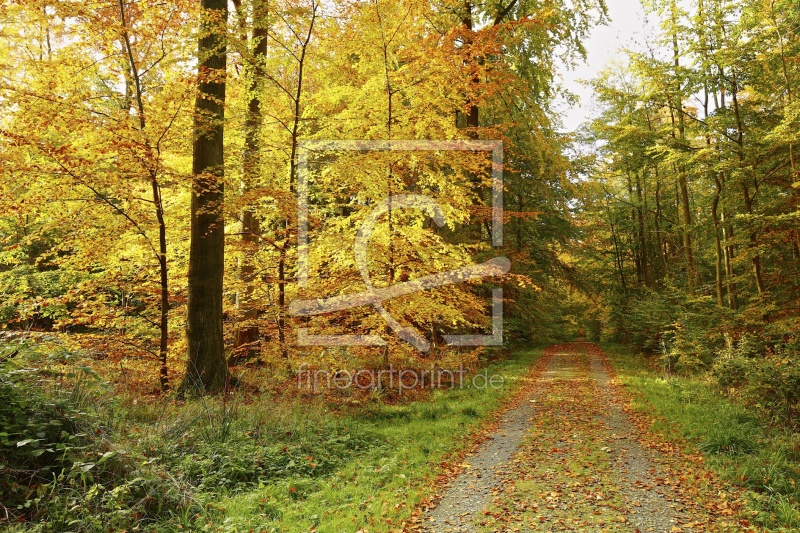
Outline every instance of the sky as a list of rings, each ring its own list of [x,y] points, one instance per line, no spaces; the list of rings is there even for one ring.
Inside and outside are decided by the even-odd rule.
[[[592,116],[593,101],[591,88],[582,85],[579,80],[590,80],[600,73],[609,62],[623,56],[618,50],[625,48],[636,50],[644,50],[647,31],[644,11],[639,0],[606,0],[610,20],[607,25],[595,27],[585,45],[587,52],[587,61],[572,70],[562,70],[561,75],[566,88],[580,97],[580,103],[572,107],[563,102],[560,108],[564,131],[573,131]]]

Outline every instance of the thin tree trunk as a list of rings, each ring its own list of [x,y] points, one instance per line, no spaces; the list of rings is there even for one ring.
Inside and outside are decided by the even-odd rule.
[[[393,170],[393,163],[389,163],[387,170],[387,194],[388,200],[387,211],[388,239],[388,261],[387,268],[388,286],[393,285],[396,274],[395,251],[393,238],[394,232],[394,226],[392,202],[394,177]],[[391,82],[388,43],[384,34],[382,44],[384,75],[384,88],[387,99],[387,119],[386,123],[387,139],[392,139],[392,127],[394,119],[393,96],[395,92]],[[383,366],[389,369],[389,344],[383,349]],[[380,17],[379,7],[376,3],[376,9],[381,25],[381,31],[383,31],[383,22]],[[387,335],[391,335],[392,329],[387,325],[384,330]]]
[[[685,165],[680,162],[678,172],[678,180],[683,219],[682,224],[684,254],[687,268],[687,276],[689,291],[691,295],[695,293],[697,282],[697,272],[694,261],[691,236],[691,226],[692,222],[687,178]],[[679,88],[676,88],[674,106],[678,119],[678,136],[679,148],[683,148],[686,142],[685,135],[685,117],[683,107],[682,95]],[[673,32],[672,36],[673,52],[673,60],[676,78],[678,77],[680,64],[680,53],[678,43],[677,33]],[[677,24],[673,11],[673,24]]]
[[[720,211],[720,219],[722,231],[725,268],[726,291],[728,296],[728,305],[733,310],[738,310],[739,304],[736,284],[734,280],[735,272],[733,266],[733,260],[735,256],[735,249],[732,243],[733,235],[733,227],[726,220],[724,206]],[[717,64],[720,85],[719,94],[719,103],[722,108],[726,107],[725,77],[723,69]],[[726,181],[724,172],[719,170],[719,178],[723,186]]]
[[[783,112],[793,104],[793,85],[790,78],[785,49],[784,38],[779,26],[775,12],[775,1],[771,0],[770,5],[770,13],[778,40],[782,68],[782,72],[786,86],[787,95],[786,99],[787,103]],[[789,151],[789,156],[792,175],[792,179],[796,178],[798,174],[794,153],[794,143],[790,142],[788,147]]]
[[[644,201],[643,197],[642,182],[641,176],[637,172],[635,183],[638,202],[637,207],[637,216],[639,237],[640,259],[640,264],[643,276],[644,283],[646,287],[651,288],[651,278],[649,269],[647,253],[648,249],[643,210]]]
[[[731,243],[733,236],[733,229],[726,222],[724,209],[722,209],[720,215],[723,237],[723,248],[725,264],[725,270],[726,286],[727,290],[729,307],[734,310],[737,310],[739,306],[736,285],[734,279],[733,261],[735,252],[734,247]]]
[[[669,266],[667,246],[666,242],[662,242],[662,236],[661,224],[662,212],[660,198],[660,194],[661,182],[660,182],[658,166],[656,165],[655,169],[656,185],[655,193],[656,209],[655,224],[656,236],[659,253],[660,258],[665,270],[665,277],[669,277]]]
[[[126,77],[126,102],[130,107],[130,91],[134,93],[139,124],[139,129],[142,136],[149,163],[148,171],[159,234],[159,244],[157,258],[159,269],[160,301],[159,308],[159,382],[161,390],[166,392],[169,388],[168,367],[168,340],[169,296],[166,227],[161,190],[158,175],[160,154],[155,153],[146,135],[146,121],[140,74],[135,59],[128,30],[124,1],[119,0],[119,4],[123,43],[129,64]],[[129,81],[134,82],[131,87]]]
[[[621,254],[615,228],[609,207],[606,205],[607,214],[611,231],[612,240],[614,247],[614,262],[620,276],[621,285],[624,292],[627,292],[627,287]]]
[[[245,197],[256,182],[260,171],[259,138],[262,120],[260,89],[260,81],[263,76],[263,69],[261,63],[266,57],[268,49],[268,34],[265,22],[267,15],[265,3],[260,0],[253,0],[253,27],[250,41],[254,43],[253,54],[253,64],[250,70],[249,90],[251,95],[248,105],[248,112],[245,124],[245,143],[242,167],[242,192]],[[234,352],[250,358],[259,354],[259,339],[258,310],[253,300],[255,269],[250,255],[257,250],[261,231],[259,219],[251,206],[246,206],[242,213],[242,235],[243,255],[239,274],[244,286],[244,295],[237,295],[237,305],[240,310],[240,318],[243,323],[236,331]],[[234,3],[238,9],[242,6],[238,0]]]
[[[466,125],[469,130],[467,134],[470,138],[477,139],[478,134],[476,130],[479,126],[479,109],[477,103],[473,100],[467,101],[466,121]],[[464,39],[467,46],[474,44],[471,38],[473,30],[473,8],[471,0],[467,0],[464,7],[465,11],[464,17],[462,22],[466,30],[468,36]],[[476,89],[480,83],[480,79],[478,75],[474,75],[471,81]]]
[[[289,186],[290,193],[295,193],[297,174],[297,167],[296,156],[300,138],[300,124],[302,116],[302,96],[304,77],[308,48],[311,41],[316,20],[318,6],[317,2],[312,2],[311,20],[304,40],[300,42],[301,52],[298,61],[298,79],[293,98],[293,117],[291,137]],[[286,296],[287,274],[287,260],[291,229],[290,222],[287,218],[284,222],[285,238],[279,252],[278,279],[278,318],[277,323],[280,352],[283,358],[288,359],[289,354],[285,331],[286,325]]]
[[[720,237],[720,224],[718,210],[720,200],[722,192],[722,184],[718,176],[715,175],[715,193],[712,202],[712,215],[714,230],[715,262],[715,283],[717,298],[717,303],[721,308],[724,304],[723,293],[723,258],[722,245]]]
[[[708,172],[715,184],[715,192],[712,201],[712,219],[714,231],[715,265],[715,285],[717,300],[717,304],[720,308],[724,306],[723,280],[723,259],[722,246],[720,236],[720,226],[718,209],[722,193],[722,183],[718,173],[713,168]],[[704,118],[707,122],[709,118],[709,112],[710,94],[708,86],[708,76],[704,81],[704,100],[703,104],[704,110]],[[706,136],[706,150],[711,150],[712,146],[711,134],[707,131]],[[710,72],[706,70],[703,72],[710,77]],[[702,1],[700,5],[702,7]]]
[[[741,170],[744,175],[742,179],[742,193],[746,212],[748,216],[753,216],[753,199],[750,193],[748,182],[748,173],[746,169],[744,153],[744,144],[743,139],[744,131],[738,99],[738,83],[735,71],[732,75],[732,89],[731,93],[737,130],[737,152]],[[762,273],[761,260],[760,255],[757,250],[758,243],[755,232],[752,228],[752,223],[748,221],[748,226],[750,247],[753,254],[752,258],[753,272],[757,291],[759,296],[762,296],[765,290]]]

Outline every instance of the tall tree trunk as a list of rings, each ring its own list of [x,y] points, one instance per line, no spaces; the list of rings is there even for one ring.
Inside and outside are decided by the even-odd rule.
[[[749,173],[746,168],[744,152],[744,130],[738,98],[738,82],[736,73],[733,71],[731,81],[732,88],[731,93],[736,123],[737,133],[736,143],[737,145],[737,153],[740,165],[740,169],[743,175],[741,184],[744,203],[746,213],[749,217],[753,215],[753,200],[748,183],[748,177]],[[749,242],[752,253],[753,274],[758,295],[762,296],[765,290],[762,273],[761,260],[760,255],[757,250],[758,241],[755,232],[752,228],[752,223],[748,221]]]
[[[298,75],[294,93],[292,98],[293,106],[291,137],[289,179],[289,189],[291,193],[295,193],[297,174],[297,152],[300,140],[300,126],[303,110],[302,104],[304,75],[309,48],[312,38],[317,16],[318,3],[312,2],[311,18],[305,38],[299,42],[301,49],[300,55],[297,61]],[[289,352],[286,337],[286,308],[287,262],[290,243],[291,223],[287,216],[284,222],[284,242],[281,246],[279,252],[278,279],[278,314],[277,323],[280,352],[283,358],[289,359]]]
[[[655,228],[657,244],[661,261],[664,268],[665,277],[669,277],[669,266],[667,246],[666,242],[662,242],[661,223],[662,213],[660,195],[661,182],[660,182],[658,166],[656,164],[655,171],[656,184],[655,195],[656,206],[655,221]]]
[[[724,208],[720,210],[720,219],[722,228],[723,242],[723,248],[725,264],[725,272],[726,286],[728,297],[728,304],[731,309],[736,310],[739,308],[736,284],[734,280],[735,273],[733,266],[733,261],[735,254],[734,246],[731,242],[733,237],[733,228],[726,221]]]
[[[683,218],[682,225],[684,255],[686,263],[689,292],[694,295],[696,289],[697,281],[697,271],[695,267],[692,245],[691,232],[692,221],[687,176],[685,164],[681,162],[678,169],[678,180],[681,208]],[[680,86],[680,82],[678,80],[674,95],[674,106],[678,121],[677,128],[679,149],[683,150],[686,143],[685,132],[685,116],[683,106],[683,97]],[[680,52],[678,42],[677,31],[673,30],[672,36],[673,52],[673,61],[676,80],[680,79],[679,71],[680,65]],[[673,25],[677,25],[676,14],[676,7],[673,3]]]
[[[640,265],[642,272],[645,287],[652,288],[651,278],[648,261],[648,250],[643,209],[644,204],[642,184],[642,179],[639,173],[635,173],[636,178],[635,183],[638,203],[636,211],[637,211],[638,232],[640,253]]]
[[[616,231],[609,206],[606,203],[606,208],[614,249],[614,262],[620,276],[621,285],[623,292],[627,292],[627,285],[624,270],[624,266]]]
[[[268,46],[268,37],[266,23],[267,12],[266,3],[261,0],[253,0],[251,41],[253,45],[253,64],[249,69],[249,91],[251,95],[248,105],[248,112],[245,124],[245,142],[242,166],[242,192],[245,197],[258,179],[260,170],[259,137],[262,121],[260,83],[263,73],[262,63],[266,58]],[[244,323],[237,329],[234,348],[235,353],[250,358],[256,356],[259,352],[258,310],[253,300],[255,270],[251,255],[257,250],[261,231],[259,219],[251,206],[246,206],[242,213],[242,236],[243,254],[239,274],[244,286],[244,293],[237,295],[237,305],[240,310],[240,320]],[[241,7],[240,0],[234,2],[238,11]]]
[[[393,285],[396,274],[396,266],[394,242],[394,227],[392,197],[394,193],[393,183],[395,179],[393,169],[394,163],[390,162],[387,168],[387,175],[386,179],[388,203],[387,210],[388,242],[387,275],[388,279],[387,286]],[[388,49],[389,43],[384,35],[382,46],[384,75],[384,88],[386,96],[387,114],[386,129],[387,139],[392,140],[392,128],[394,121],[394,105],[393,96],[395,92],[391,78],[391,68]],[[383,366],[389,369],[389,344],[387,343],[383,351]],[[383,23],[380,14],[379,7],[376,3],[376,9],[381,26],[381,31],[384,32]],[[386,325],[384,330],[387,336],[393,334],[390,326]],[[469,2],[467,5],[469,10]]]
[[[715,193],[712,202],[712,215],[714,230],[715,262],[715,283],[718,306],[722,307],[724,305],[723,292],[723,256],[722,245],[720,237],[720,223],[718,209],[722,191],[722,184],[718,175],[715,173]]]
[[[692,295],[696,291],[697,277],[694,260],[691,236],[691,217],[688,186],[686,178],[685,168],[681,168],[679,176],[679,184],[683,218],[682,222],[683,234],[683,244],[686,264],[689,290]]]
[[[481,82],[481,76],[476,71],[471,80],[473,93],[466,103],[466,117],[467,136],[471,139],[479,139],[478,129],[480,125],[480,115],[477,100],[477,92]],[[481,19],[480,13],[475,17],[476,8],[481,4],[474,5],[472,0],[465,0],[463,6],[464,11],[462,21],[465,30],[464,43],[464,49],[468,50],[475,45],[474,37],[475,23]],[[510,15],[519,0],[509,0],[506,6],[498,5],[496,11],[489,14],[493,26],[499,25]],[[486,199],[485,196],[491,195],[491,191],[481,186],[479,177],[475,174],[471,174],[470,179],[479,197]],[[491,234],[491,229],[488,219],[482,223],[478,219],[475,230],[475,236],[476,240],[481,240],[482,225],[486,228],[487,234]],[[478,54],[473,58],[477,64],[483,66],[486,62],[486,56]]]
[[[729,221],[726,220],[724,207],[720,209],[720,218],[723,242],[723,249],[725,269],[726,290],[728,297],[728,306],[733,310],[738,310],[739,306],[737,286],[734,280],[735,272],[733,266],[733,260],[735,256],[735,248],[732,243],[733,235],[733,228]],[[722,67],[717,64],[718,75],[718,79],[720,87],[719,92],[719,104],[721,108],[726,108],[726,96],[725,85],[726,81]],[[719,171],[719,178],[722,184],[726,182],[724,171]]]
[[[720,235],[720,225],[718,209],[722,193],[722,182],[718,173],[712,168],[707,172],[713,180],[715,185],[715,192],[712,201],[712,219],[714,231],[715,267],[715,287],[718,307],[724,307],[723,279],[723,258],[722,245]],[[704,100],[703,104],[704,112],[704,118],[708,123],[709,117],[709,112],[710,94],[708,82],[711,74],[709,70],[704,69],[704,73],[708,76],[704,81]],[[712,142],[711,135],[707,130],[706,135],[706,150],[710,152],[712,149]],[[700,4],[702,10],[702,1]]]
[[[223,150],[226,61],[225,27],[228,15],[227,0],[201,0],[203,19],[198,48],[199,93],[195,103],[190,248],[188,279],[188,304],[187,327],[188,361],[182,390],[216,391],[224,387],[227,376],[227,368],[224,352],[223,318],[224,234],[223,202],[224,198],[224,154]]]
[[[641,254],[639,249],[638,228],[635,230],[631,230],[632,235],[631,240],[631,249],[633,256],[634,266],[637,278],[637,284],[642,287],[643,281]],[[631,207],[630,212],[630,219],[632,224],[632,228],[637,226],[637,208],[633,204],[633,188],[630,170],[625,170],[628,196],[628,202]]]
[[[477,139],[478,135],[476,130],[479,126],[479,109],[477,103],[471,99],[467,102],[466,119],[466,125],[469,130],[467,134],[470,138]],[[473,8],[471,0],[467,0],[464,5],[465,14],[462,22],[467,33],[465,40],[465,45],[474,45],[473,40],[470,38],[473,31]],[[480,83],[480,78],[477,74],[471,80],[475,91]]]
[[[781,61],[782,71],[786,88],[786,104],[784,108],[785,115],[793,102],[793,84],[790,77],[788,65],[788,61],[786,55],[784,37],[780,29],[775,11],[775,0],[771,0],[770,5],[770,14],[775,30],[778,42]],[[796,179],[798,175],[794,152],[794,143],[790,141],[788,146],[790,163],[792,175],[792,180]]]

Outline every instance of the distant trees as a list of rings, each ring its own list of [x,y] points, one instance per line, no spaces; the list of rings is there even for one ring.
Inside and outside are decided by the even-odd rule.
[[[597,158],[584,193],[583,220],[596,241],[589,256],[606,275],[599,277],[595,289],[619,295],[608,312],[614,328],[620,333],[655,346],[687,364],[712,362],[723,347],[732,346],[748,334],[760,337],[766,353],[788,345],[797,350],[798,285],[800,264],[796,146],[799,125],[794,91],[800,74],[797,63],[785,59],[800,52],[800,9],[790,2],[698,0],[685,12],[676,1],[655,3],[663,31],[649,54],[630,54],[627,63],[608,70],[594,84],[604,110],[591,126],[591,138],[597,149]],[[673,302],[665,309],[657,302]]]

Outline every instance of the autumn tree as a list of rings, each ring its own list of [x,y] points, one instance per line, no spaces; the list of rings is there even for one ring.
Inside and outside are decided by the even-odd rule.
[[[14,109],[2,126],[9,149],[3,176],[15,193],[8,197],[11,226],[22,224],[25,241],[41,243],[24,254],[37,270],[73,280],[66,286],[56,285],[34,297],[49,318],[44,322],[65,331],[76,330],[83,334],[70,337],[69,343],[119,358],[154,358],[159,362],[159,388],[168,388],[170,343],[176,335],[168,314],[175,301],[169,289],[177,279],[169,267],[175,228],[167,221],[180,189],[176,186],[174,156],[181,152],[177,140],[185,123],[181,110],[188,92],[183,82],[184,70],[165,67],[183,54],[184,24],[192,12],[180,3],[148,7],[121,2],[108,6],[53,6],[39,2],[13,7],[14,17],[30,18],[34,23],[11,46],[30,61],[8,70],[3,99]],[[19,188],[22,183],[30,185],[26,193]]]

